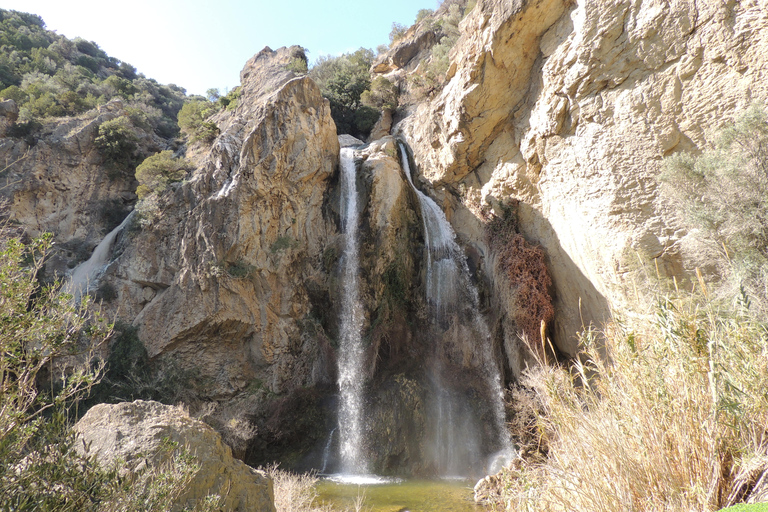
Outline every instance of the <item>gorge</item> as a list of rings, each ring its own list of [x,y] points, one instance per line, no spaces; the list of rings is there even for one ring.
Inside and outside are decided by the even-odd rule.
[[[7,202],[7,219],[29,237],[52,231],[55,243],[43,277],[69,276],[72,286],[98,299],[105,316],[119,320],[107,347],[98,356],[108,362],[110,354],[131,354],[125,375],[107,373],[110,399],[132,401],[138,398],[185,404],[189,415],[209,424],[232,450],[233,456],[254,467],[279,462],[284,469],[345,477],[460,478],[475,480],[501,471],[505,479],[541,462],[560,440],[550,423],[528,423],[518,395],[534,368],[570,372],[581,385],[597,367],[579,355],[585,344],[655,317],[649,308],[659,301],[645,290],[654,286],[673,294],[726,280],[717,247],[698,243],[701,231],[691,227],[662,191],[662,175],[674,154],[695,157],[717,146],[715,132],[733,123],[751,105],[768,103],[768,2],[485,0],[446,3],[445,7],[418,21],[373,60],[370,83],[381,77],[399,92],[396,108],[386,108],[366,141],[337,133],[334,106],[307,71],[305,49],[298,47],[264,48],[244,64],[240,88],[227,104],[204,117],[209,137],[188,135],[177,140],[131,120],[136,109],[120,96],[77,116],[43,118],[39,129],[26,137],[13,136],[5,131],[19,124],[19,109],[11,98],[0,103],[0,156],[11,164],[0,195]],[[95,139],[116,120],[131,124],[137,157],[169,151],[175,159],[186,158],[190,167],[138,199],[132,174],[104,170],[111,167]],[[708,475],[721,475],[703,500],[711,510],[726,505],[737,472],[736,450],[705,468]],[[440,80],[429,74],[436,59],[441,19],[453,3],[462,4],[455,45],[447,52],[448,65]],[[706,375],[718,345],[713,341],[694,355]],[[629,419],[615,422],[631,432],[641,432]],[[669,339],[685,330],[670,321]],[[602,411],[579,392],[587,410]],[[732,499],[746,499],[756,483]]]

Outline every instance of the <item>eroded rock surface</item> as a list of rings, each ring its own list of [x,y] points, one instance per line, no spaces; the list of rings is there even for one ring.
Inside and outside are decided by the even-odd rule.
[[[221,496],[223,509],[244,512],[271,512],[275,511],[272,481],[262,473],[233,458],[230,448],[222,442],[221,436],[205,423],[191,418],[182,409],[150,401],[137,401],[110,405],[103,404],[92,407],[74,427],[77,437],[76,449],[84,456],[94,456],[106,467],[117,464],[122,474],[144,471],[150,468],[163,469],[174,456],[176,450],[186,450],[200,467],[177,500],[173,510],[191,509],[209,495]],[[170,443],[176,444],[177,448],[169,450]]]
[[[499,0],[481,0],[459,25],[463,34],[451,53],[451,78],[439,96],[418,106],[417,111],[394,128],[410,141],[423,175],[438,189],[446,187],[462,197],[456,201],[447,196],[442,205],[456,214],[452,217],[458,233],[485,253],[477,212],[511,198],[521,199],[520,226],[528,239],[542,244],[547,251],[554,283],[556,304],[554,337],[565,352],[575,352],[575,333],[590,323],[601,324],[614,311],[631,310],[634,300],[631,270],[639,259],[654,273],[684,281],[689,270],[705,264],[686,248],[686,234],[659,196],[656,181],[664,157],[678,151],[699,151],[712,142],[712,131],[730,121],[753,102],[767,100],[768,3],[761,1],[719,4],[702,1],[668,2],[664,0],[572,3],[556,0],[503,2]]]

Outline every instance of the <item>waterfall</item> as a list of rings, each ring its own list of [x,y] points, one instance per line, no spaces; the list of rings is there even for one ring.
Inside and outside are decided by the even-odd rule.
[[[501,373],[493,355],[492,342],[487,324],[479,311],[479,297],[476,287],[472,284],[468,267],[463,253],[455,240],[455,234],[444,213],[434,201],[415,186],[412,178],[408,154],[404,143],[399,143],[403,169],[410,184],[417,195],[422,214],[426,255],[426,297],[434,320],[438,323],[445,324],[451,321],[458,322],[465,316],[479,345],[483,368],[489,391],[498,451],[491,457],[486,466],[490,470],[494,466],[507,464],[516,454],[506,428]],[[455,474],[471,455],[476,454],[479,446],[479,431],[465,420],[471,414],[461,399],[445,387],[443,372],[438,356],[432,380],[436,387],[437,429],[434,435],[437,466],[444,475]],[[455,417],[459,411],[465,417],[460,421]],[[462,439],[465,444],[461,446],[456,439]]]
[[[89,288],[103,270],[109,259],[114,241],[117,236],[127,223],[134,213],[132,211],[121,223],[103,238],[101,242],[97,245],[89,259],[75,267],[68,280],[61,290],[74,296],[75,301],[79,301],[82,295],[88,292]]]
[[[341,189],[342,227],[344,234],[344,245],[342,257],[342,298],[338,363],[338,383],[340,391],[340,404],[338,416],[338,423],[341,469],[343,473],[360,475],[367,473],[367,463],[362,453],[364,412],[364,347],[361,333],[364,319],[362,305],[359,298],[359,269],[358,236],[359,210],[357,202],[356,169],[353,149],[343,148],[341,152]]]

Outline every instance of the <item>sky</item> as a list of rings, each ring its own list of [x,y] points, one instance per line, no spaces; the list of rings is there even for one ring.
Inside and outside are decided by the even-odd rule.
[[[321,55],[339,55],[362,47],[374,49],[381,44],[387,44],[393,21],[410,27],[420,9],[436,9],[440,0],[388,0],[384,1],[316,0],[153,0],[0,0],[0,7],[41,15],[48,29],[71,38],[80,37],[96,43],[109,55],[134,66],[139,72],[164,84],[174,83],[186,89],[189,94],[204,94],[209,88],[217,88],[223,93],[239,85],[239,73],[247,60],[266,46],[276,49],[282,46],[300,45],[308,49],[310,64]]]

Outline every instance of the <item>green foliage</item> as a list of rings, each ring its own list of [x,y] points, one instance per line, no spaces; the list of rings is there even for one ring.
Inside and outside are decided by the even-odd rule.
[[[430,16],[435,12],[431,9],[420,9],[417,13],[415,21],[415,23],[417,23]]]
[[[107,338],[110,330],[99,317],[89,315],[87,302],[75,305],[69,296],[58,293],[57,284],[42,287],[37,278],[52,243],[52,236],[46,235],[25,246],[17,239],[3,237],[0,253],[0,362],[0,494],[4,510],[81,510],[103,498],[105,494],[104,475],[92,462],[75,455],[68,420],[75,405],[99,379],[99,367],[91,367],[90,350]],[[81,361],[69,371],[61,374],[57,363],[64,358]]]
[[[165,190],[170,183],[181,181],[186,173],[194,168],[192,164],[189,160],[182,158],[175,158],[172,151],[166,150],[160,152],[145,159],[136,169],[135,176],[139,183],[137,191],[138,199],[143,199],[147,196],[153,193],[160,193]]]
[[[393,45],[403,37],[408,29],[406,26],[396,22],[393,22],[391,30],[389,35],[390,45]]]
[[[270,252],[274,254],[285,250],[290,248],[294,246],[296,242],[291,237],[287,236],[279,236],[276,240],[270,247]]]
[[[218,109],[216,104],[206,100],[194,100],[185,104],[180,110],[178,114],[178,123],[183,133],[189,136],[192,142],[201,141],[210,142],[219,134],[219,128],[215,123],[207,121],[209,117],[216,113]]]
[[[744,287],[753,300],[760,300],[768,295],[768,115],[762,107],[753,106],[728,127],[721,132],[714,147],[697,156],[681,153],[665,159],[665,169],[659,178],[663,185],[663,190],[672,203],[692,227],[698,228],[701,236],[721,249],[724,260],[730,263],[735,285]],[[755,304],[767,312],[768,304]]]
[[[299,57],[293,57],[286,66],[286,69],[293,72],[297,74],[306,74],[308,70],[308,63],[306,57],[303,58]]]
[[[45,25],[38,16],[0,9],[0,96],[13,99],[20,106],[20,120],[77,115],[119,96],[132,107],[144,110],[150,128],[163,138],[177,135],[176,115],[186,98],[183,90],[173,85],[165,86],[137,74],[135,67],[109,56],[94,43],[81,39],[72,40],[45,29]]]
[[[95,139],[95,144],[103,156],[111,177],[116,177],[127,171],[131,170],[138,162],[138,139],[134,127],[128,117],[121,116],[100,124],[98,131],[98,135]]]
[[[366,138],[379,116],[379,112],[375,109],[362,103],[362,94],[371,87],[369,72],[374,56],[371,50],[361,48],[353,53],[345,54],[339,57],[320,57],[310,72],[310,75],[320,88],[323,94],[330,102],[331,112],[339,134],[347,133],[359,137]]]
[[[233,110],[237,106],[239,98],[241,94],[241,90],[239,86],[228,92],[225,96],[219,98],[217,103],[228,110]]]
[[[363,92],[361,96],[361,100],[363,104],[376,109],[389,109],[393,110],[397,108],[399,92],[397,86],[382,76],[378,76],[371,82],[370,89]]]
[[[238,262],[232,263],[228,263],[226,268],[228,276],[238,279],[244,279],[250,277],[254,272],[256,270],[254,266],[246,263],[240,260],[236,261]]]

